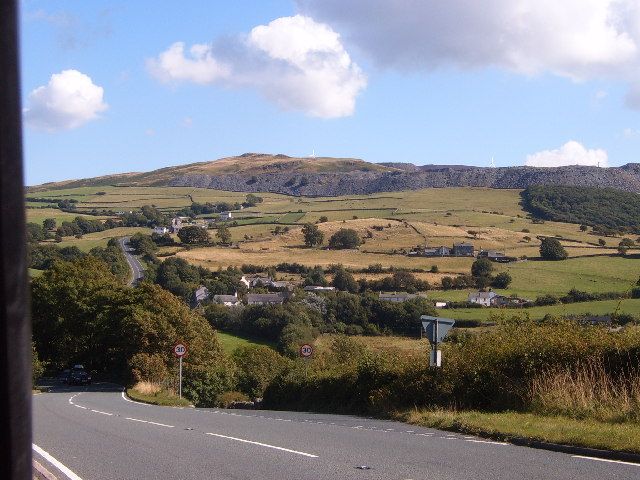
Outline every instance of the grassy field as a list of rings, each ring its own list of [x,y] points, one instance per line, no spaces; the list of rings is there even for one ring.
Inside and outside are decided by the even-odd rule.
[[[96,246],[105,247],[111,238],[127,236],[140,232],[149,234],[151,229],[139,227],[121,227],[119,228],[111,229],[84,235],[82,238],[78,239],[74,237],[65,237],[63,241],[55,244],[60,247],[75,246],[84,252],[87,252]]]
[[[623,299],[621,300],[611,300],[584,302],[518,309],[481,308],[459,309],[443,309],[439,311],[439,315],[459,320],[472,320],[487,321],[492,314],[507,317],[514,315],[528,314],[531,319],[539,319],[548,314],[557,316],[578,315],[608,315],[617,311],[620,314],[629,314],[640,318],[640,299]]]
[[[274,345],[266,341],[258,339],[251,339],[220,331],[216,331],[216,335],[225,353],[232,354],[237,348],[254,345],[263,345],[271,347],[274,347]]]
[[[526,256],[532,260],[496,266],[496,271],[508,271],[514,280],[506,293],[532,299],[546,293],[562,295],[572,288],[591,292],[626,291],[640,272],[638,255],[623,258],[616,255],[615,247],[620,238],[606,238],[607,248],[597,247],[598,237],[580,230],[578,225],[555,222],[533,223],[519,205],[519,190],[498,190],[478,188],[444,188],[324,198],[295,197],[270,193],[259,193],[264,201],[254,207],[235,212],[237,224],[230,227],[234,247],[211,247],[172,252],[194,264],[213,269],[249,263],[268,266],[284,262],[297,262],[308,266],[341,264],[358,270],[373,264],[414,269],[429,269],[436,264],[440,274],[429,276],[428,281],[438,284],[443,275],[467,274],[474,259],[409,257],[405,253],[419,245],[440,246],[462,241],[472,242],[477,249],[496,249],[516,257]],[[133,209],[151,203],[168,212],[190,205],[192,200],[199,202],[242,202],[247,194],[189,187],[130,187],[102,186],[36,192],[33,196],[51,198],[75,198],[80,210],[107,208],[116,211]],[[333,251],[320,248],[304,248],[301,227],[303,223],[316,221],[324,215],[329,221],[318,225],[325,235],[325,244],[332,233],[341,228],[354,228],[366,242],[357,250]],[[539,235],[560,236],[571,258],[563,262],[547,262],[535,260],[539,255]],[[108,238],[134,232],[114,230],[85,236],[81,239],[67,238],[61,245],[76,245],[83,250],[105,244]],[[27,209],[28,221],[40,222],[51,216],[60,222],[77,216],[54,209]],[[438,291],[429,293],[431,298],[443,300],[464,300],[468,291]],[[278,224],[288,224],[290,231],[279,235],[272,233]],[[591,313],[600,313],[606,306],[600,301]],[[480,313],[461,311],[460,318]]]
[[[640,425],[635,423],[608,423],[583,419],[579,420],[558,416],[543,416],[526,413],[507,412],[493,413],[474,411],[426,410],[413,410],[408,412],[401,412],[394,415],[397,419],[417,425],[488,437],[498,440],[508,440],[515,437],[525,437],[533,440],[601,449],[640,453]]]

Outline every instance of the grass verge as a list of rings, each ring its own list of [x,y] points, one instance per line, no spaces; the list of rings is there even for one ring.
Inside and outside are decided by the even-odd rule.
[[[216,333],[218,339],[223,349],[226,354],[232,354],[237,348],[254,345],[264,345],[275,349],[275,344],[264,340],[243,337],[218,330]]]
[[[180,398],[173,393],[163,389],[153,390],[141,392],[136,384],[134,387],[127,389],[127,395],[132,399],[136,401],[162,406],[191,406],[190,402],[184,398]]]
[[[628,422],[622,423],[608,423],[591,420],[580,420],[559,416],[544,416],[527,413],[508,412],[490,413],[475,411],[430,410],[412,410],[394,414],[395,418],[409,423],[438,429],[471,434],[501,440],[508,440],[515,437],[520,437],[538,441],[623,452],[640,453],[640,424]]]

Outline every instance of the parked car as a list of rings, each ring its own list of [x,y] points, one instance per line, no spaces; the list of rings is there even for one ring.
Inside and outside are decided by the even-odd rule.
[[[92,378],[90,374],[86,371],[82,365],[75,365],[70,371],[67,384],[72,385],[86,385],[91,384]]]

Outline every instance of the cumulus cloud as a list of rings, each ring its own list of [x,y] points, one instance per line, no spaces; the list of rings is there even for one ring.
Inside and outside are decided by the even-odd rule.
[[[189,54],[185,56],[185,46],[182,42],[175,43],[155,58],[147,61],[148,70],[157,78],[165,82],[189,82],[203,84],[217,84],[225,86],[255,88],[264,96],[285,110],[299,110],[316,117],[329,118],[348,116],[354,113],[356,97],[366,87],[366,78],[357,64],[353,62],[341,42],[340,36],[327,25],[317,22],[308,16],[298,15],[276,19],[266,25],[259,25],[252,29],[249,34],[229,39],[222,39],[210,45],[196,44],[189,49]]]
[[[640,0],[486,0],[479,2],[463,0],[330,0],[296,0],[300,11],[328,23],[345,36],[347,43],[355,46],[368,55],[380,66],[408,70],[428,70],[441,67],[472,68],[496,67],[527,75],[550,73],[578,80],[604,78],[624,81],[635,87],[626,103],[640,109]]]
[[[608,156],[606,151],[601,149],[587,149],[580,143],[576,141],[569,141],[557,149],[541,151],[527,156],[525,163],[526,166],[539,167],[555,167],[571,165],[580,165],[608,167]]]
[[[89,76],[76,70],[67,70],[52,75],[48,83],[35,89],[29,94],[26,107],[23,112],[27,124],[32,127],[48,131],[55,131],[76,128],[98,117],[100,112],[104,111],[109,107],[103,100],[104,91],[102,87],[95,85]]]

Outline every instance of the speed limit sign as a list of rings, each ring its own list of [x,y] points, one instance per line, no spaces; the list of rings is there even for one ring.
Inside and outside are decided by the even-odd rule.
[[[304,358],[308,358],[312,356],[313,352],[313,347],[309,344],[302,344],[299,351],[300,352],[300,356]]]
[[[181,343],[178,343],[174,346],[173,351],[174,355],[179,358],[185,356],[187,352],[187,348],[185,344]]]

